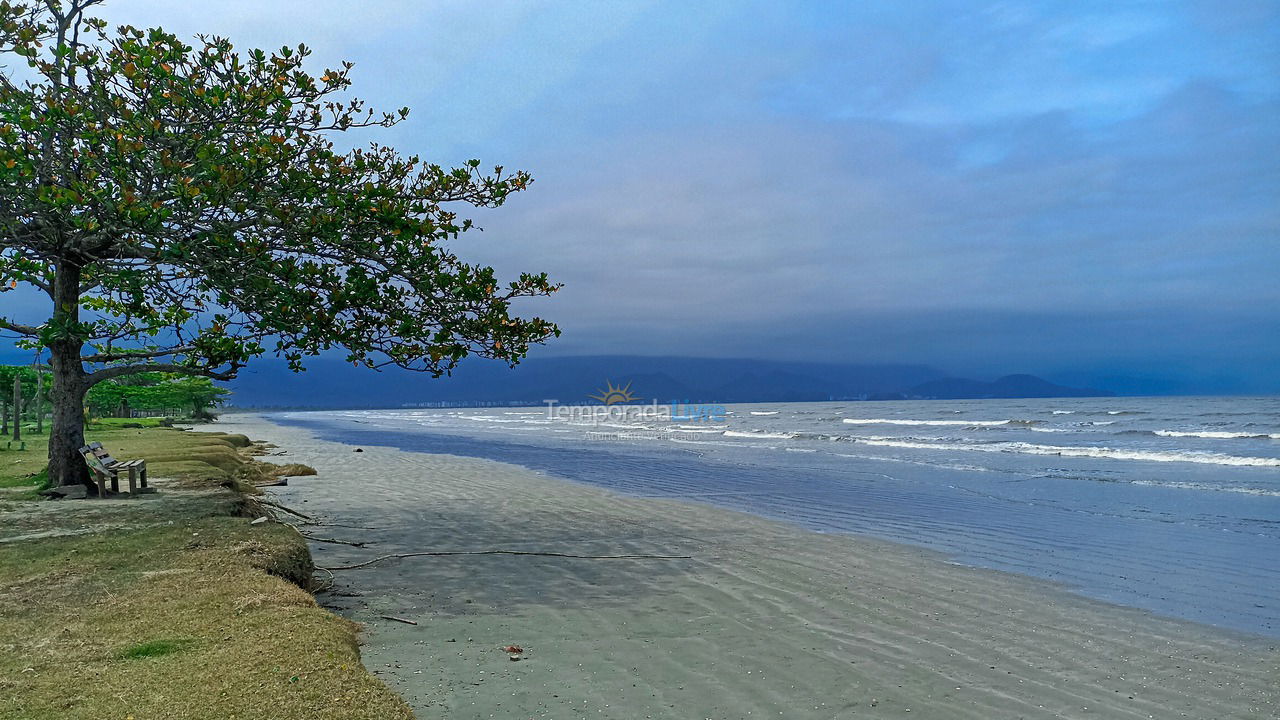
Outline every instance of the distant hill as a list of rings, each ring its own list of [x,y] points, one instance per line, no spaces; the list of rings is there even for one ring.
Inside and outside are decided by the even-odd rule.
[[[715,398],[726,398],[721,402],[787,402],[825,400],[830,399],[837,383],[811,376],[778,370],[772,370],[764,373],[747,373],[715,388],[712,393]],[[738,398],[752,398],[752,400],[738,400]]]
[[[417,405],[538,404],[550,399],[565,404],[591,403],[589,396],[599,393],[607,384],[630,387],[631,394],[641,402],[779,402],[905,398],[1064,397],[1110,394],[1105,392],[1062,387],[1029,375],[1011,375],[991,383],[950,377],[929,366],[785,362],[745,359],[625,356],[580,356],[530,359],[515,369],[479,360],[463,364],[453,377],[436,379],[399,370],[376,372],[355,368],[334,359],[320,358],[310,361],[308,371],[297,375],[269,362],[249,366],[233,384],[233,404],[243,407],[396,407]]]
[[[1058,385],[1038,377],[1026,374],[1016,374],[1002,377],[991,383],[961,378],[944,378],[919,384],[902,393],[907,397],[925,399],[1037,398],[1064,397],[1114,397],[1114,392],[1089,388],[1074,388]]]
[[[629,384],[632,395],[643,401],[735,402],[798,401],[863,398],[873,393],[907,388],[945,375],[928,366],[904,365],[833,364],[732,359],[628,356],[581,356],[529,359],[513,370],[497,363],[475,360],[464,363],[452,377],[433,379],[428,376],[393,369],[374,373],[333,359],[318,358],[308,362],[308,371],[296,375],[269,361],[249,366],[232,384],[234,405],[246,407],[393,407],[418,404],[511,403],[537,404],[553,399],[564,404],[586,403],[610,382],[616,386]]]

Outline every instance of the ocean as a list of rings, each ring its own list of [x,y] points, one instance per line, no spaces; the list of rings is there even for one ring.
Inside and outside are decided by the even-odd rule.
[[[687,499],[761,515],[817,531],[863,534],[929,548],[960,563],[1046,578],[1092,598],[1253,634],[1280,637],[1280,398],[1188,398],[1184,397],[875,402],[834,402],[659,407],[628,414],[619,407],[579,410],[536,408],[418,409],[275,413],[275,422],[306,427],[328,440],[476,457],[518,464],[552,475],[637,496]]]

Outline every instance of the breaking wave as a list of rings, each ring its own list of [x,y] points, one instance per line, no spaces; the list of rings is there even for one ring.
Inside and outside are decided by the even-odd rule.
[[[1010,420],[990,421],[954,420],[921,420],[899,419],[867,419],[843,418],[842,423],[857,425],[873,425],[877,424],[915,426],[995,426],[1023,422]]]
[[[1157,430],[1151,434],[1163,437],[1184,438],[1188,437],[1218,439],[1280,439],[1280,434],[1216,431],[1187,431]]]
[[[1017,453],[1069,457],[1085,457],[1162,462],[1183,462],[1231,466],[1280,467],[1280,458],[1270,458],[1237,456],[1211,452],[1134,450],[1103,447],[1082,447],[1043,445],[1021,442],[997,442],[986,444],[959,443],[872,436],[864,438],[858,438],[856,442],[877,446],[917,449]]]
[[[764,439],[792,439],[796,437],[796,433],[789,432],[785,433],[753,432],[746,432],[727,430],[722,433],[724,437]]]

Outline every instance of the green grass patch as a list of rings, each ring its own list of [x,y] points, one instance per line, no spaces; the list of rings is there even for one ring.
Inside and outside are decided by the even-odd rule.
[[[47,469],[43,468],[39,472],[25,475],[0,475],[0,490],[5,500],[20,502],[40,499],[38,493],[48,487]]]
[[[38,489],[43,487],[47,482],[47,474],[45,470],[42,470],[34,474],[0,476],[0,488],[34,487]]]
[[[90,429],[135,428],[147,428],[162,427],[170,425],[174,422],[175,418],[155,417],[149,418],[100,418],[92,420],[89,425]]]
[[[271,465],[261,463],[241,449],[251,450],[251,440],[242,434],[195,432],[165,427],[136,428],[122,426],[130,419],[107,419],[93,423],[85,432],[86,442],[101,442],[114,457],[121,460],[146,459],[151,479],[175,479],[183,488],[228,486],[253,493],[253,483],[279,475]],[[9,501],[35,500],[42,481],[33,479],[45,468],[47,460],[47,436],[31,436],[26,451],[0,452],[0,488],[31,488],[28,492],[4,492],[2,499]],[[140,420],[160,420],[155,417]]]
[[[131,646],[120,651],[116,656],[122,659],[136,659],[160,657],[178,652],[192,645],[194,641],[190,639],[158,639]]]
[[[24,436],[26,450],[17,450],[16,444],[8,451],[3,450],[4,443],[0,441],[0,487],[18,487],[28,484],[31,478],[44,470],[47,464],[48,435]],[[14,499],[8,495],[5,495],[5,499]]]

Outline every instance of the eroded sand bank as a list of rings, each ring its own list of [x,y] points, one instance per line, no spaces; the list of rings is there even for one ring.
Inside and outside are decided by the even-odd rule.
[[[693,559],[580,559],[534,556],[468,555],[396,559],[341,573],[325,603],[367,626],[364,661],[412,704],[422,718],[1050,718],[1267,718],[1280,716],[1280,659],[1275,644],[1078,598],[1045,582],[947,563],[944,557],[902,546],[856,537],[816,534],[755,517],[691,503],[630,498],[500,463],[363,446],[363,452],[252,416],[232,415],[219,428],[280,444],[287,460],[313,464],[321,473],[272,490],[283,502],[330,524],[309,530],[316,535],[370,543],[364,548],[314,542],[317,565],[349,565],[392,553],[505,549],[592,555],[688,555]],[[512,662],[501,646],[522,645],[524,659]],[[414,620],[417,626],[381,619],[384,614]]]

